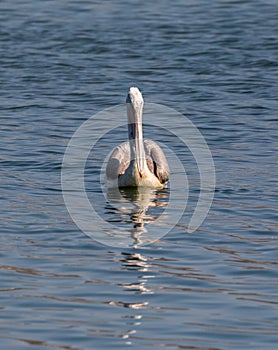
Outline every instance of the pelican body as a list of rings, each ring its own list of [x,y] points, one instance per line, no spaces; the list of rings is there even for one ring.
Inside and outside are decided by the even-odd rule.
[[[123,143],[117,146],[113,151],[108,161],[106,169],[106,174],[107,182],[109,187],[141,187],[164,188],[169,178],[169,167],[165,156],[161,148],[153,140],[143,140],[142,117],[144,100],[141,93],[137,87],[130,87],[126,100],[127,106],[128,132],[129,141]]]

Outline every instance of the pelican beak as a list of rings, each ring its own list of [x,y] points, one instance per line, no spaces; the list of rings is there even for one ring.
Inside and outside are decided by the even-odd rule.
[[[138,170],[140,177],[144,176],[143,175],[144,165],[145,157],[144,146],[143,142],[142,135],[140,135],[140,130],[137,122],[135,125],[134,123],[135,129],[135,136],[136,134],[135,141],[135,150],[136,162]]]
[[[129,138],[134,151],[134,160],[140,176],[141,178],[143,175],[144,168],[145,162],[145,155],[143,139],[142,120],[143,99],[140,91],[136,88],[130,88],[126,101],[128,106],[127,105],[127,110],[129,125]]]
[[[144,150],[144,146],[142,136],[140,130],[140,125],[136,122],[129,124],[129,127],[131,139],[130,142],[132,142],[134,149],[134,160],[139,173],[140,177],[142,177],[144,166],[145,154]]]

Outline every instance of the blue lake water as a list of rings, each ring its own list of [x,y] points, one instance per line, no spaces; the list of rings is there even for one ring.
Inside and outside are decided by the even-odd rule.
[[[277,251],[278,213],[277,168],[278,124],[277,109],[278,5],[276,0],[261,1],[197,0],[152,3],[122,0],[113,2],[89,1],[65,1],[3,0],[0,4],[1,136],[0,140],[1,168],[0,197],[1,201],[0,256],[0,336],[2,349],[125,349],[276,349],[278,340],[278,266]],[[165,236],[150,245],[120,248],[104,245],[84,234],[73,222],[64,203],[61,187],[61,165],[67,144],[78,127],[95,113],[124,102],[127,90],[133,84],[141,89],[147,102],[163,104],[185,115],[200,131],[205,138],[212,153],[216,169],[216,187],[214,201],[208,216],[196,232],[188,234],[187,227],[199,195],[199,181],[196,165],[189,151],[161,129],[145,129],[149,138],[170,144],[186,169],[189,183],[189,197],[187,209],[177,225]],[[102,155],[91,153],[85,175],[88,196],[93,203],[101,194],[101,188],[96,186],[98,175],[91,162],[94,157],[101,159]],[[122,227],[129,227],[131,221],[124,216],[117,220],[117,214],[104,202],[97,210]],[[125,140],[126,130],[120,129],[106,135],[111,141],[111,147]],[[167,206],[167,193],[161,193],[157,201]],[[184,122],[182,118],[172,127],[183,128]],[[160,215],[159,207],[151,209],[151,215]]]

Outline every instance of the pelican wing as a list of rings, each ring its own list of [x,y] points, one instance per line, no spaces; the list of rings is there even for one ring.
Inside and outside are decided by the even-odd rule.
[[[145,140],[144,142],[146,157],[147,164],[149,168],[149,169],[158,179],[162,184],[168,181],[169,179],[170,172],[167,160],[162,150],[154,141],[150,140]]]
[[[127,141],[114,148],[113,152],[112,153],[109,158],[106,169],[106,175],[108,179],[114,179],[118,178],[118,176],[123,174],[129,165],[130,161],[130,151],[129,142]]]

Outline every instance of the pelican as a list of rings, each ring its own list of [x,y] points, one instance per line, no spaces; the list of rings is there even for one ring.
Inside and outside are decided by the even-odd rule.
[[[169,167],[165,156],[161,148],[153,140],[143,140],[142,118],[144,101],[141,93],[137,87],[130,87],[126,100],[127,106],[128,134],[129,140],[117,146],[113,151],[108,161],[106,169],[106,178],[109,187],[149,187],[159,189],[164,188],[169,178]]]

